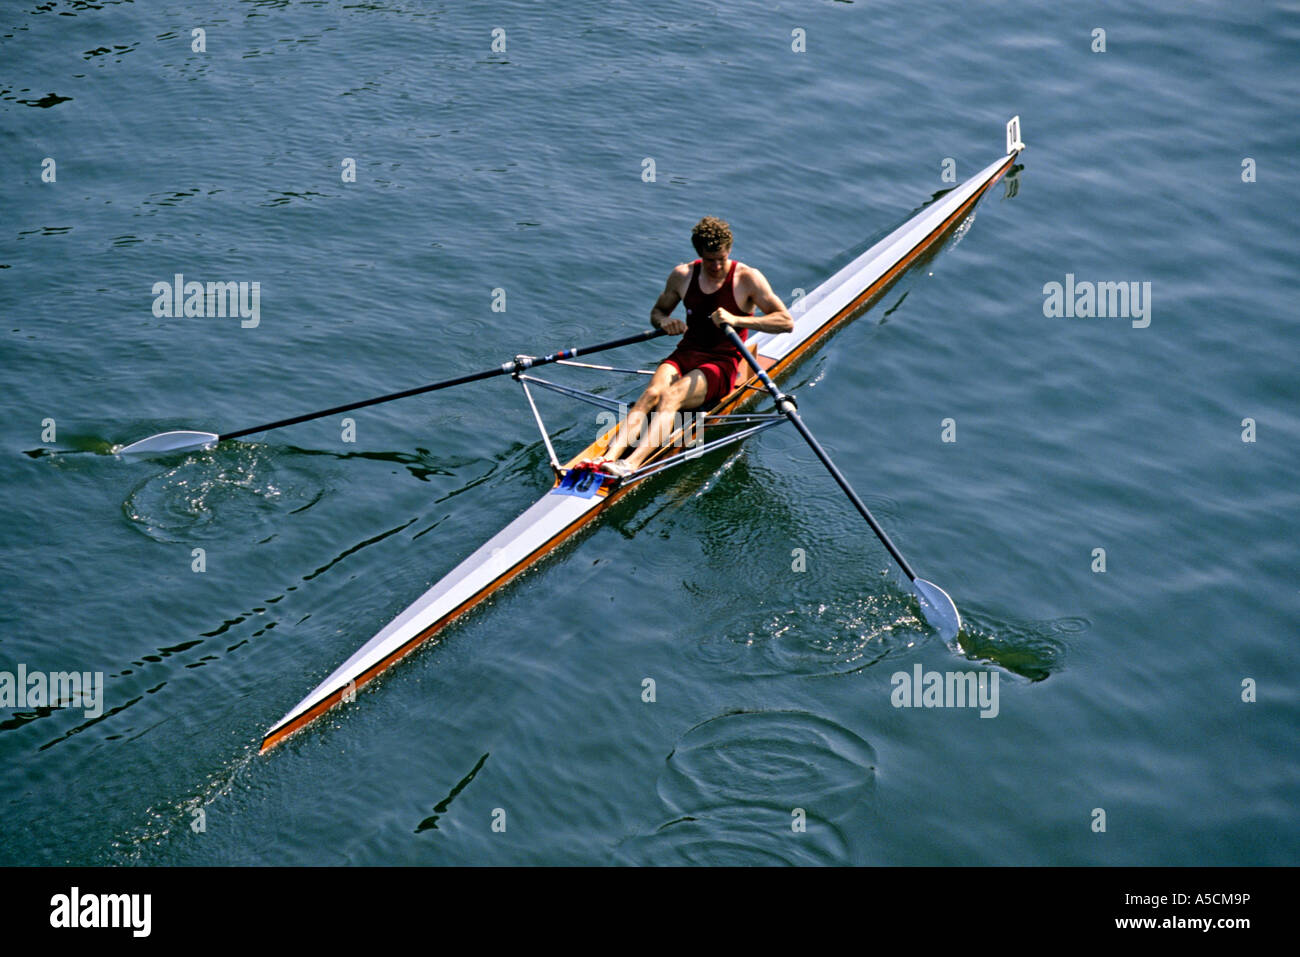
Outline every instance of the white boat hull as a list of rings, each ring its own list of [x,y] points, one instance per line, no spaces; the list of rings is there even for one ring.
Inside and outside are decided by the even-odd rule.
[[[550,552],[628,490],[603,488],[588,498],[566,493],[557,486],[447,574],[356,652],[267,732],[260,747],[263,753],[340,702],[351,699],[357,689],[437,634],[441,629]],[[993,163],[965,183],[941,197],[856,258],[804,298],[792,331],[780,334],[756,333],[748,341],[762,366],[776,378],[836,326],[854,317],[892,283],[909,265],[966,216],[980,196],[1014,164],[1018,150]],[[755,394],[739,387],[713,411],[730,412]],[[574,459],[573,463],[602,450],[601,439]]]

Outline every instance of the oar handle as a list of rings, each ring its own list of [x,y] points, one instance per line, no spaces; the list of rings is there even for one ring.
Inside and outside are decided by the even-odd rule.
[[[535,366],[573,358],[579,355],[587,355],[621,347],[660,337],[667,334],[663,329],[655,328],[634,335],[590,346],[562,350],[540,359],[533,359],[530,365]]]
[[[917,576],[847,480],[803,422],[795,409],[794,402],[780,390],[745,345],[731,324],[723,323],[719,325],[775,400],[778,408],[796,428],[872,529],[885,547],[911,581],[915,581]]]
[[[219,435],[219,442],[370,406],[515,372],[524,369],[609,350],[659,337],[666,334],[662,329],[651,329],[638,334],[589,346],[564,349],[539,358],[521,357],[491,369],[421,386],[258,425]]]

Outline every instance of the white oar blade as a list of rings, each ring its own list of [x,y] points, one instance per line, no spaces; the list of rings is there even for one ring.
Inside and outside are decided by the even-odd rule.
[[[219,434],[197,431],[170,431],[148,437],[117,450],[117,454],[141,454],[174,452],[206,448],[216,443],[219,439]]]
[[[955,604],[949,595],[940,587],[926,580],[916,578],[913,582],[925,619],[940,635],[947,642],[953,640],[961,629],[961,620]]]

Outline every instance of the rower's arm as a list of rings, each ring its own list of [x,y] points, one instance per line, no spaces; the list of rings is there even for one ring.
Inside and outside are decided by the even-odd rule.
[[[755,307],[763,314],[747,317],[734,317],[731,324],[738,328],[748,328],[759,332],[776,333],[790,332],[794,327],[794,321],[781,299],[776,296],[766,278],[759,270],[749,266],[748,272],[751,288],[751,294]]]
[[[689,271],[689,266],[679,265],[670,275],[664,288],[651,311],[650,320],[653,327],[664,330],[671,335],[680,335],[686,331],[686,324],[683,320],[671,318],[671,314],[682,299],[680,290],[682,280]]]

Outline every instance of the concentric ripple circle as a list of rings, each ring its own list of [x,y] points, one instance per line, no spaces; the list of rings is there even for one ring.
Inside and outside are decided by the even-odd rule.
[[[670,755],[658,783],[658,794],[667,807],[682,814],[698,816],[706,809],[731,806],[766,807],[788,814],[797,807],[826,820],[835,819],[870,798],[874,789],[876,754],[868,742],[834,721],[803,711],[738,711],[712,718],[688,730]]]
[[[696,815],[685,815],[663,823],[649,833],[634,836],[621,843],[616,852],[621,863],[656,866],[693,865],[716,866],[788,866],[848,864],[848,843],[840,830],[833,824],[808,813],[795,828],[795,817],[787,810],[754,806],[734,806],[709,810]]]

